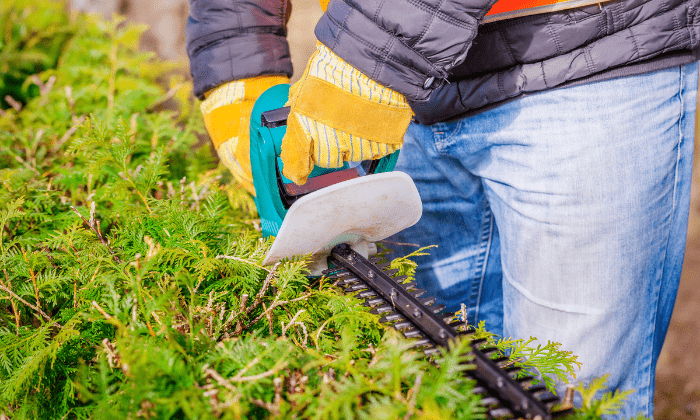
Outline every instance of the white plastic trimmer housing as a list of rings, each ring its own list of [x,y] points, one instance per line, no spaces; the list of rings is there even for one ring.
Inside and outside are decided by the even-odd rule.
[[[320,275],[323,270],[327,269],[327,259],[332,248],[341,243],[347,243],[357,252],[367,257],[375,243],[413,225],[421,218],[422,206],[419,194],[412,180],[407,174],[400,172],[386,172],[356,178],[326,187],[302,197],[291,206],[284,218],[281,228],[264,260],[263,265],[272,265],[285,258],[311,254],[312,263],[309,268],[312,275]]]

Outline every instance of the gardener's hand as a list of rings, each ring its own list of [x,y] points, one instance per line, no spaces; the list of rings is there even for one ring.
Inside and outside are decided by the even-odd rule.
[[[323,45],[319,44],[316,52],[312,55],[300,80],[292,86],[288,104],[292,108],[287,123],[287,130],[282,145],[283,174],[297,184],[304,184],[314,165],[329,168],[341,167],[344,161],[358,161],[378,158],[392,153],[401,147],[403,137],[413,114],[404,97],[398,93],[376,83],[344,61]]]
[[[249,122],[252,109],[257,98],[267,89],[278,84],[289,83],[289,79],[285,76],[260,76],[253,78],[232,81],[221,85],[206,94],[206,98],[201,105],[205,126],[221,160],[243,186],[250,192],[255,195],[251,171],[249,149]]]

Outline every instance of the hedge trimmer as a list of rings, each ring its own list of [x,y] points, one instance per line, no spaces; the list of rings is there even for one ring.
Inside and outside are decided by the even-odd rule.
[[[399,152],[375,161],[347,163],[340,169],[315,168],[306,184],[298,186],[283,176],[280,155],[289,109],[279,107],[287,101],[289,85],[278,85],[265,92],[257,101],[251,116],[251,163],[257,203],[264,237],[275,236],[263,264],[272,264],[282,259],[298,255],[311,256],[311,275],[323,275],[345,291],[365,301],[371,312],[381,316],[380,322],[392,326],[414,342],[414,346],[430,357],[449,345],[450,341],[470,333],[458,331],[464,323],[451,315],[441,314],[446,306],[434,304],[434,298],[424,296],[426,290],[418,289],[415,282],[408,282],[378,256],[369,257],[376,252],[372,244],[417,223],[422,211],[421,201],[413,181],[404,173],[392,172]],[[482,403],[487,408],[489,417],[494,419],[519,418],[548,420],[568,414],[569,410],[555,410],[560,400],[534,377],[525,373],[485,340],[472,340],[472,368],[467,375],[478,382],[477,392],[483,394]]]

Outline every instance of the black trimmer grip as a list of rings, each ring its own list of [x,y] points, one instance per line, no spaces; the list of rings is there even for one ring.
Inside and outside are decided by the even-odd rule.
[[[290,106],[280,108],[264,112],[261,115],[261,125],[268,128],[274,128],[286,125],[287,121],[290,111]]]

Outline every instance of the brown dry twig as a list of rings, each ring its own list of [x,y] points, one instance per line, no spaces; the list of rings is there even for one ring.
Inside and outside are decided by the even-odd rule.
[[[256,296],[256,298],[252,306],[246,309],[246,314],[248,314],[258,307],[262,301],[262,299],[266,292],[270,284],[276,273],[278,266],[281,264],[278,262],[270,269],[268,274],[265,279],[262,287]]]
[[[101,231],[100,221],[95,219],[95,204],[94,200],[91,204],[90,219],[86,220],[74,206],[70,206],[73,212],[77,214],[80,218],[96,235],[99,240],[105,245],[112,256],[113,260],[118,263],[121,263],[121,261],[114,251],[109,243],[108,239],[104,237],[103,233]]]
[[[22,104],[11,96],[10,95],[6,95],[4,99],[13,109],[17,112],[21,111],[22,107]]]
[[[263,308],[267,315],[266,315],[268,323],[269,329],[269,334],[272,336],[274,334],[273,329],[273,321],[271,312],[268,312],[266,307],[264,303],[263,304]]]
[[[296,302],[307,299],[312,293],[308,293],[303,295],[297,298],[289,300],[276,300],[281,296],[281,291],[276,297],[270,307],[243,328],[248,329],[254,325],[270,312],[277,307],[290,303]]]
[[[92,301],[93,308],[94,306],[106,320],[111,320],[112,318],[112,316],[107,313],[96,301]]]
[[[240,335],[244,328],[249,328],[243,326],[241,316],[246,317],[262,303],[262,300],[268,289],[280,263],[276,263],[271,269],[267,269],[269,272],[265,279],[261,288],[251,306],[246,307],[249,295],[243,295],[242,294],[238,312],[231,311],[231,313],[224,323],[225,326],[236,320],[236,325],[233,335]],[[237,257],[218,255],[216,259],[232,259],[239,260]],[[223,334],[216,340],[218,341],[222,339],[225,334]],[[270,315],[268,319],[271,324],[272,321]],[[267,309],[263,303],[265,314]],[[247,261],[243,262],[254,264],[254,263]],[[272,326],[270,323],[270,330],[272,331]]]
[[[152,111],[158,106],[166,102],[174,96],[186,83],[179,83],[173,87],[164,95],[151,104],[145,109],[148,111]]]
[[[42,106],[46,104],[48,100],[47,94],[50,92],[57,79],[55,75],[50,76],[46,83],[42,82],[36,74],[31,77],[33,83],[35,83],[39,88],[41,99],[38,106]]]
[[[232,256],[222,255],[218,255],[214,258],[217,259],[228,259],[237,261],[245,263],[256,267],[271,273],[272,270],[268,268],[249,260],[243,258]]]
[[[7,293],[15,299],[29,307],[48,321],[53,325],[59,328],[63,327],[59,322],[53,321],[51,317],[47,314],[40,308],[28,302],[16,294],[11,290],[4,285],[0,285],[0,290],[1,290]]]
[[[306,327],[306,325],[302,322],[296,321],[301,314],[305,312],[305,309],[300,309],[291,319],[289,323],[286,325],[282,321],[282,334],[283,338],[286,338],[286,333],[288,329],[292,326],[299,325],[302,329],[304,333],[304,339],[300,347],[307,348],[308,337],[308,333]]]
[[[13,314],[15,318],[16,330],[18,331],[20,327],[20,315],[16,303],[11,297],[9,298]],[[6,268],[3,268],[4,275],[7,282],[7,287],[0,279],[0,285],[11,292],[12,285],[7,272]]]
[[[422,382],[423,372],[419,372],[415,379],[414,386],[408,391],[407,398],[408,396],[407,412],[403,420],[409,420],[413,415],[415,411],[416,399],[417,399],[418,391],[420,387]]]
[[[269,412],[275,416],[279,414],[279,408],[272,403],[270,403],[260,400],[261,399],[252,398],[250,401],[254,404],[269,411]]]
[[[52,153],[56,153],[75,133],[83,123],[86,119],[86,114],[82,114],[74,123],[55,144],[52,148]]]
[[[238,383],[256,381],[273,375],[283,369],[288,365],[289,361],[284,361],[277,364],[267,371],[260,374],[248,376],[239,376],[247,369],[244,369],[237,375],[229,379],[223,377],[213,369],[209,368],[205,368],[205,373],[216,381],[222,386],[232,391],[236,391],[236,389],[231,383]]]
[[[246,313],[247,315],[246,308],[247,300],[249,295],[244,293],[241,297],[239,314]],[[236,327],[234,331],[235,336],[236,335],[240,335],[242,332],[243,328],[243,324],[241,319],[239,319],[236,323]]]

